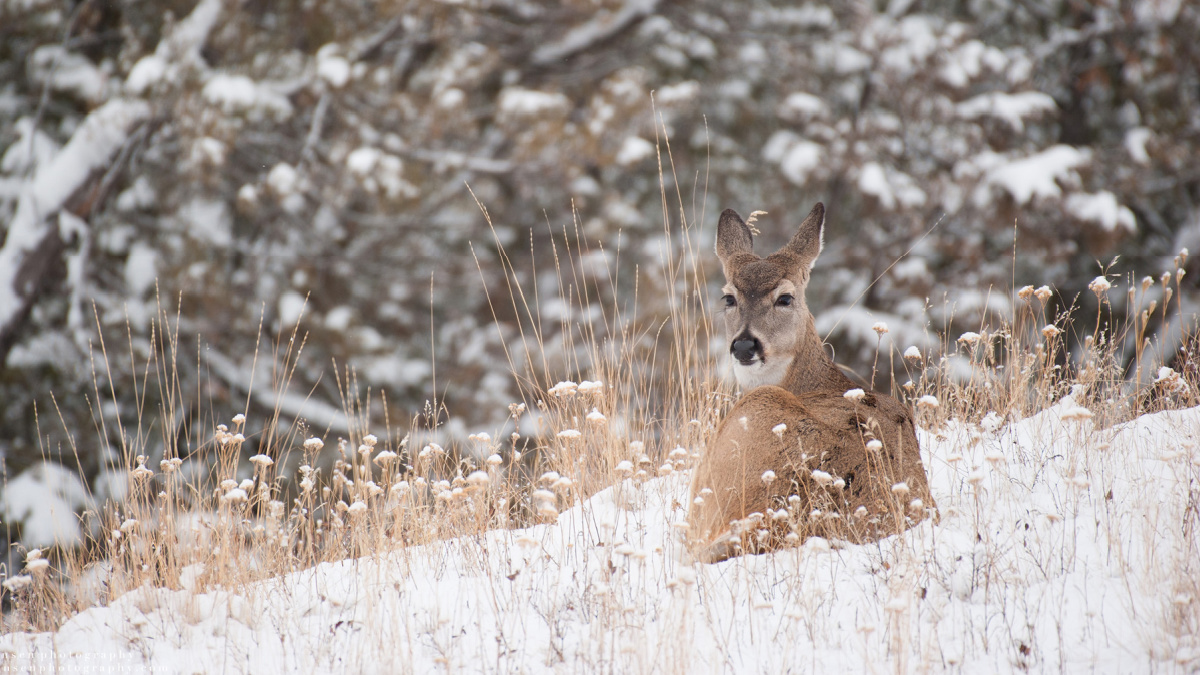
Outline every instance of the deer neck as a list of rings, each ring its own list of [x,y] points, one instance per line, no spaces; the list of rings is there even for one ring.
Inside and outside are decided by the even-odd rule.
[[[823,343],[816,330],[814,321],[810,314],[808,318],[804,338],[799,345],[779,386],[797,395],[809,392],[823,390],[835,390],[841,393],[856,386],[839,369],[825,351]]]

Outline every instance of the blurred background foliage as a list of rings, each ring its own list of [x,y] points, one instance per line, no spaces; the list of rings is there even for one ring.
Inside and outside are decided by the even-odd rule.
[[[816,200],[828,204],[827,242],[808,299],[840,362],[869,374],[876,347],[875,321],[889,323],[883,347],[939,349],[943,338],[1011,313],[1014,286],[1052,284],[1057,302],[1097,311],[1086,284],[1103,271],[1159,274],[1183,246],[1200,246],[1200,5],[1177,1],[900,0],[836,3],[615,0],[464,0],[460,2],[0,0],[0,241],[13,250],[20,197],[98,109],[115,100],[145,101],[150,114],[120,134],[120,147],[60,207],[75,215],[48,229],[37,275],[0,270],[0,282],[19,289],[20,306],[0,308],[0,459],[7,477],[49,475],[43,461],[79,469],[95,499],[120,488],[121,448],[137,447],[155,464],[175,437],[183,453],[250,400],[250,419],[305,417],[318,432],[341,433],[339,375],[352,368],[361,386],[385,392],[392,423],[409,419],[433,397],[444,403],[448,437],[503,424],[523,377],[585,375],[587,364],[556,331],[593,331],[600,339],[625,329],[610,311],[651,328],[669,312],[663,251],[681,250],[665,233],[664,217],[691,222],[710,281],[720,276],[708,249],[720,209],[761,210],[762,249],[781,245]],[[497,242],[535,308],[532,319],[514,305]],[[169,409],[178,429],[147,428],[131,442],[141,416]],[[1195,256],[1178,305],[1187,316],[1197,312]],[[544,329],[545,360],[521,341],[521,321]],[[15,536],[24,516],[10,505],[5,519]],[[296,325],[288,370],[279,360]],[[78,486],[55,487],[67,503]]]

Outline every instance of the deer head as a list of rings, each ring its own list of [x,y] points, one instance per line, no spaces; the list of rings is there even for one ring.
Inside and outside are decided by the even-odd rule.
[[[824,205],[817,203],[789,242],[775,253],[763,258],[752,252],[752,231],[734,210],[722,212],[718,225],[716,252],[722,264],[726,282],[721,300],[730,352],[733,358],[735,378],[743,389],[769,384],[780,385],[796,359],[827,360],[816,335],[813,319],[807,308],[804,295],[812,267],[823,247]]]

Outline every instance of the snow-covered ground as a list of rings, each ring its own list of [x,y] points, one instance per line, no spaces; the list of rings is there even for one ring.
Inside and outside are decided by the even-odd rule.
[[[684,520],[688,478],[683,472],[637,485],[617,485],[566,511],[553,523],[459,539],[316,567],[234,591],[194,592],[183,590],[143,587],[75,616],[55,634],[13,634],[0,637],[0,664],[61,672],[196,672],[304,673],[559,672],[673,673],[1044,672],[1091,673],[1196,672],[1200,665],[1197,623],[1200,619],[1200,561],[1197,504],[1200,487],[1200,408],[1147,415],[1127,424],[1102,429],[1070,397],[1038,415],[1005,425],[993,415],[979,425],[952,423],[921,436],[941,519],[869,546],[842,546],[812,539],[800,548],[708,565],[688,565],[677,526]]]

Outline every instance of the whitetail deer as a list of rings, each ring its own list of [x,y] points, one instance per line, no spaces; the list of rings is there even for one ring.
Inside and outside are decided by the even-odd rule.
[[[910,410],[888,394],[858,390],[826,354],[804,298],[811,269],[823,246],[824,206],[818,202],[787,245],[763,259],[752,252],[752,231],[732,209],[721,213],[715,247],[727,281],[723,289],[724,319],[737,382],[746,393],[723,420],[694,473],[688,522],[688,540],[697,559],[711,563],[743,552],[769,549],[813,535],[855,542],[869,541],[897,532],[937,511],[929,491]]]

